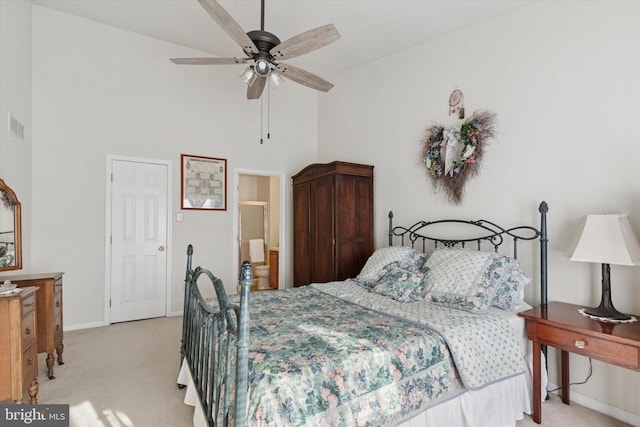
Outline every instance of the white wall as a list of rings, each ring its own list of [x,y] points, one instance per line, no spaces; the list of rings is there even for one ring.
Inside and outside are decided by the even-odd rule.
[[[232,290],[236,281],[232,276],[234,262],[232,218],[234,168],[282,171],[289,177],[316,158],[317,146],[317,96],[314,91],[289,83],[271,93],[270,138],[260,145],[260,102],[246,100],[246,88],[239,77],[241,66],[215,67],[193,67],[177,66],[169,61],[170,57],[201,56],[206,54],[33,5],[33,261],[24,268],[34,271],[64,271],[65,328],[73,328],[102,323],[104,308],[105,161],[107,154],[173,161],[172,203],[175,212],[180,208],[180,153],[224,158],[228,160],[227,211],[183,211],[184,222],[173,222],[171,313],[181,311],[186,247],[190,242],[195,248],[194,263],[211,269]],[[290,185],[285,196],[289,207],[291,203]],[[291,222],[286,225],[290,236]]]
[[[387,211],[394,210],[397,223],[446,216],[493,219],[504,224],[538,223],[537,205],[542,199],[549,203],[549,299],[594,306],[600,301],[600,265],[571,262],[564,256],[582,218],[589,213],[629,212],[636,232],[640,237],[640,82],[640,2],[616,1],[551,2],[543,1],[491,21],[455,33],[334,78],[335,89],[319,101],[319,161],[338,159],[374,165],[376,246],[386,246]],[[490,110],[497,113],[499,136],[488,146],[479,175],[468,183],[462,205],[449,205],[444,195],[434,194],[419,157],[424,131],[435,123],[449,125],[460,122],[448,116],[448,96],[455,86],[463,90],[467,117],[475,110]],[[594,361],[594,374],[587,384],[571,388],[575,392],[635,415],[631,421],[640,423],[640,374]],[[640,313],[640,268],[612,266],[613,301],[622,312]],[[585,357],[571,356],[572,381],[583,381],[588,369]],[[551,381],[559,384],[557,354],[551,350]],[[539,301],[535,286],[529,286],[527,298],[532,303]]]
[[[31,219],[29,213],[32,209],[31,200],[31,185],[32,180],[31,163],[32,138],[31,79],[31,2],[27,0],[16,0],[12,1],[0,1],[0,178],[13,189],[21,204],[23,215],[22,222],[23,234],[22,238],[23,254],[23,265],[29,264],[31,256]],[[25,135],[24,140],[20,140],[7,131],[7,122],[9,112],[24,125]]]

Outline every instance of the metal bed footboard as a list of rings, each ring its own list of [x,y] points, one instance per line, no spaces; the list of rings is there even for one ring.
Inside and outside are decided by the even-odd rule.
[[[245,426],[248,383],[249,311],[249,291],[252,280],[251,265],[246,261],[242,264],[240,277],[241,287],[240,306],[229,302],[222,282],[209,271],[200,267],[192,268],[193,246],[189,245],[187,251],[187,261],[181,347],[181,359],[187,362],[200,404],[209,426],[228,426],[232,418],[234,426]],[[218,307],[214,307],[205,301],[200,291],[198,281],[202,276],[207,277],[215,289]]]

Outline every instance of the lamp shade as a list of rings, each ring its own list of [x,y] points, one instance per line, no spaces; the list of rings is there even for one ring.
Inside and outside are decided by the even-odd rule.
[[[570,258],[573,261],[579,261],[619,265],[640,265],[640,246],[629,221],[628,214],[599,214],[597,215],[588,215],[581,230],[580,237]]]

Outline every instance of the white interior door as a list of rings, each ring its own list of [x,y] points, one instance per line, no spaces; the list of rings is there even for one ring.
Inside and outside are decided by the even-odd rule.
[[[112,323],[148,318],[166,316],[167,262],[167,223],[168,219],[167,190],[167,165],[132,161],[112,160],[111,220],[111,275],[110,315]]]

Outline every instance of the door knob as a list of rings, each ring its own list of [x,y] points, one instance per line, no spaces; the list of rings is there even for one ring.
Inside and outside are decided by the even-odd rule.
[[[161,244],[158,248],[158,250],[162,252],[163,251],[165,250],[165,247],[162,245]]]

